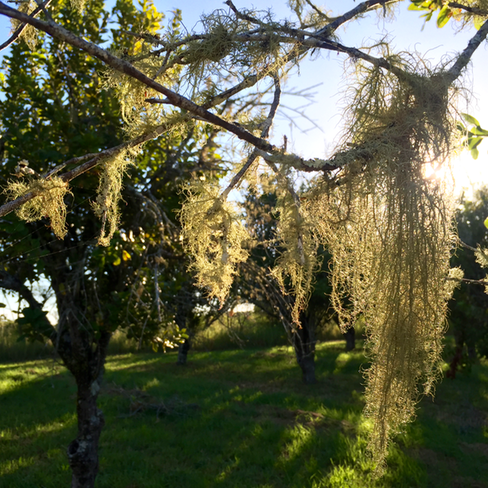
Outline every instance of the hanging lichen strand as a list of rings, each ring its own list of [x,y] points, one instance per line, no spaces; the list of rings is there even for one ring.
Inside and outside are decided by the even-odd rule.
[[[66,224],[66,217],[67,213],[65,200],[65,196],[71,193],[69,189],[68,184],[61,179],[56,177],[48,179],[40,179],[16,181],[9,181],[4,193],[7,193],[7,200],[13,200],[26,194],[32,192],[38,195],[16,210],[16,213],[20,219],[31,222],[47,218],[50,220],[51,227],[54,233],[59,239],[63,239],[67,233]]]
[[[218,184],[204,181],[195,181],[191,188],[185,189],[186,199],[180,212],[180,219],[182,227],[182,234],[187,250],[193,256],[191,268],[195,270],[198,285],[207,289],[210,297],[216,297],[222,304],[225,300],[233,281],[237,264],[246,260],[248,253],[243,247],[249,239],[249,235],[241,222],[241,217],[236,211],[232,203],[221,200],[219,196],[220,190]]]
[[[92,204],[96,216],[102,220],[102,226],[98,240],[98,243],[103,246],[108,246],[117,228],[119,221],[120,215],[118,203],[121,197],[122,185],[122,181],[127,169],[132,162],[128,156],[127,151],[121,151],[103,163],[103,171],[100,177],[99,186],[97,192],[98,195],[96,201]]]
[[[293,293],[295,299],[292,311],[292,317],[295,324],[300,328],[300,312],[306,308],[312,289],[313,278],[318,264],[317,253],[317,241],[314,237],[310,223],[301,212],[299,201],[295,201],[287,189],[281,189],[276,207],[279,218],[277,231],[279,239],[279,244],[284,248],[275,265],[271,271],[280,285],[282,292],[287,293]]]
[[[449,94],[441,74],[410,75],[400,80],[384,70],[357,65],[360,83],[351,104],[349,142],[336,157],[336,162],[343,164],[343,171],[332,184],[328,181],[321,183],[310,200],[310,214],[315,215],[317,231],[332,254],[332,299],[343,329],[353,325],[358,314],[362,314],[366,323],[367,347],[372,363],[366,374],[366,413],[373,422],[369,446],[379,474],[383,467],[390,437],[412,419],[420,392],[431,393],[433,384],[440,373],[441,343],[445,327],[446,304],[453,290],[453,281],[448,281],[450,252],[453,247],[452,201],[437,180],[425,178],[424,163],[442,163],[450,151],[451,125],[448,115]],[[410,71],[419,73],[419,66],[414,66]]]

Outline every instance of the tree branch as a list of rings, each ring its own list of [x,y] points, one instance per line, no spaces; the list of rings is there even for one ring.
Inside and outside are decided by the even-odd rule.
[[[97,58],[115,70],[125,74],[139,81],[145,85],[164,95],[175,106],[191,113],[203,119],[212,124],[220,127],[235,135],[240,139],[247,142],[260,149],[269,152],[276,152],[277,148],[268,142],[255,136],[243,128],[227,121],[203,108],[185,97],[163,86],[147,76],[125,60],[119,58],[96,45],[78,37],[58,24],[52,24],[33,18],[6,5],[0,1],[0,14],[28,23],[55,38],[66,42]]]
[[[320,36],[324,38],[327,38],[335,32],[340,26],[374,7],[380,6],[384,6],[389,3],[397,3],[401,0],[369,0],[363,2],[359,4],[353,9],[345,13],[317,32],[317,36]]]
[[[487,10],[479,9],[481,8],[467,6],[457,2],[449,2],[448,5],[451,8],[458,8],[466,11],[475,15],[484,16],[488,16],[488,12]]]
[[[466,67],[474,53],[479,46],[486,38],[488,34],[488,20],[484,22],[484,23],[477,32],[470,40],[467,47],[464,50],[458,57],[456,61],[451,68],[447,71],[446,75],[446,79],[450,84],[457,79],[460,75],[463,69]]]
[[[276,75],[273,75],[275,90],[273,100],[267,117],[262,124],[262,128],[261,137],[265,139],[269,138],[269,132],[278,108],[280,101],[281,91],[279,79]],[[240,181],[253,163],[259,155],[256,147],[249,156],[246,162],[239,172],[235,175],[226,189],[222,193],[219,197],[223,200],[226,200],[229,193]]]

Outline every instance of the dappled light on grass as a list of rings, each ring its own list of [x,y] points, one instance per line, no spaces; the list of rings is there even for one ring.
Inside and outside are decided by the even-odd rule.
[[[364,354],[361,352],[341,352],[337,357],[335,362],[336,366],[333,373],[338,374],[342,372],[345,367],[349,366],[353,368],[357,368],[360,363],[365,362]]]
[[[0,464],[0,476],[14,473],[17,471],[30,466],[35,463],[35,459],[33,457],[25,458],[21,457],[13,460],[8,460],[4,463]]]
[[[127,370],[135,367],[146,366],[150,366],[159,361],[159,357],[155,355],[147,355],[127,354],[123,354],[125,355],[113,356],[108,358],[106,363],[106,367],[112,371],[118,371]]]
[[[387,473],[379,481],[372,478],[373,465],[365,452],[366,441],[373,422],[363,416],[364,394],[359,367],[365,362],[361,350],[344,354],[344,342],[318,344],[317,361],[318,384],[312,387],[301,383],[291,349],[283,347],[190,354],[187,367],[177,367],[175,354],[131,354],[109,358],[106,379],[100,398],[100,407],[106,416],[106,428],[101,438],[102,468],[96,488],[139,486],[146,488],[186,487],[251,488],[390,488],[421,486],[445,488],[454,477],[464,480],[464,486],[473,486],[474,481],[488,485],[488,472],[482,447],[488,444],[488,432],[482,414],[488,412],[486,393],[488,362],[475,365],[471,375],[463,375],[462,381],[445,381],[439,385],[436,401],[422,401],[418,421],[406,427],[390,450]],[[0,460],[12,460],[0,464],[1,486],[21,488],[69,486],[69,478],[65,450],[75,426],[75,392],[73,383],[59,367],[55,375],[19,384],[19,388],[0,396]],[[0,369],[0,388],[6,379],[27,369],[48,373],[51,361],[12,364]],[[167,405],[167,409],[160,413],[150,408],[134,409],[135,402]],[[70,389],[66,394],[58,395],[62,388]]]

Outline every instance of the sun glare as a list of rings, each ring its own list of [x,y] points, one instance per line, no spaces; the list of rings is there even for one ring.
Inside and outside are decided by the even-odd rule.
[[[464,151],[452,159],[449,163],[438,165],[433,165],[429,164],[425,166],[425,177],[431,179],[441,180],[446,184],[447,188],[452,189],[456,196],[460,196],[464,194],[468,197],[473,195],[475,190],[481,186],[488,185],[488,153],[481,151],[477,161],[473,159],[468,151]]]

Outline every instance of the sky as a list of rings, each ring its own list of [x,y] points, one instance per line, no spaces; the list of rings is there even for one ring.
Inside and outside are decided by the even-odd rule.
[[[327,157],[335,147],[340,136],[343,92],[347,81],[344,77],[344,65],[348,56],[335,53],[320,53],[301,64],[299,72],[289,77],[287,90],[294,91],[313,87],[314,100],[301,110],[321,128],[315,128],[313,124],[288,110],[282,111],[293,117],[295,123],[307,131],[302,133],[283,115],[278,115],[272,138],[280,146],[285,134],[289,140],[288,147],[303,157]],[[433,66],[452,58],[454,54],[465,48],[469,40],[476,32],[473,27],[459,31],[460,23],[452,20],[442,29],[437,28],[435,19],[425,24],[419,12],[407,11],[409,1],[403,1],[396,9],[394,19],[390,16],[384,17],[382,9],[368,14],[358,22],[353,21],[337,31],[341,42],[347,46],[363,46],[386,37],[395,51],[417,52],[429,59]],[[478,49],[462,83],[470,94],[468,100],[460,100],[458,111],[470,114],[477,118],[483,128],[488,128],[488,91],[486,81],[488,77],[488,44],[486,40]],[[452,173],[456,181],[456,190],[459,194],[465,188],[470,195],[473,187],[488,181],[488,140],[479,146],[480,154],[476,162],[466,150],[452,161]],[[155,0],[156,8],[168,15],[177,7],[182,11],[183,21],[188,30],[200,30],[198,24],[202,11],[209,13],[217,9],[229,9],[221,0],[207,0],[203,3],[195,0]],[[290,12],[285,0],[234,0],[235,7],[273,11],[277,19],[290,18]],[[324,0],[315,3],[325,5],[332,15],[339,15],[357,6],[359,0]],[[306,102],[297,97],[283,96],[281,106],[303,107]]]
[[[282,112],[277,117],[271,140],[281,146],[285,134],[288,139],[288,148],[306,158],[325,157],[331,154],[339,138],[342,119],[343,95],[347,81],[344,77],[344,63],[348,61],[346,55],[329,52],[322,52],[310,57],[300,65],[299,71],[291,74],[285,89],[291,91],[308,89],[315,96],[310,102],[295,96],[282,96]],[[434,67],[440,60],[445,61],[464,48],[475,30],[471,28],[459,32],[459,23],[452,20],[442,29],[436,28],[435,19],[424,25],[419,12],[407,11],[409,1],[403,1],[396,7],[394,19],[391,15],[383,16],[383,9],[367,14],[362,20],[348,23],[337,32],[342,43],[348,46],[363,46],[386,37],[395,51],[416,51],[429,59]],[[475,116],[484,128],[488,128],[488,95],[486,85],[488,78],[488,43],[484,42],[474,55],[472,63],[463,81],[470,94],[469,99],[460,103],[459,110]],[[201,30],[200,19],[203,12],[209,13],[217,9],[229,10],[222,0],[154,0],[156,7],[170,18],[172,11],[178,8],[182,11],[184,26],[189,30]],[[467,151],[453,162],[453,173],[456,180],[457,190],[488,181],[488,141],[480,146],[480,156],[475,162]],[[272,11],[276,19],[292,18],[285,0],[234,0],[235,7]],[[357,6],[360,0],[322,0],[319,4],[324,4],[331,15],[339,15]],[[8,19],[0,17],[0,42],[9,37],[10,25]],[[307,120],[286,107],[292,107],[306,114]],[[111,0],[105,4],[110,9],[115,2]]]
[[[340,135],[343,103],[342,99],[347,80],[344,76],[344,66],[347,56],[335,53],[318,53],[301,64],[299,71],[291,74],[285,90],[290,91],[309,89],[314,93],[313,100],[307,103],[302,99],[287,94],[282,97],[282,111],[273,130],[272,139],[277,145],[281,145],[284,134],[289,139],[288,148],[306,158],[323,157],[330,155]],[[363,46],[386,37],[395,51],[417,52],[426,56],[434,66],[442,60],[448,59],[466,47],[468,40],[476,31],[472,28],[459,32],[459,24],[451,20],[443,29],[438,29],[434,20],[425,25],[418,12],[406,11],[410,2],[403,1],[397,9],[394,19],[372,12],[358,22],[352,22],[338,31],[340,41],[347,46]],[[460,102],[459,111],[469,113],[479,120],[483,128],[488,128],[488,97],[486,81],[488,77],[488,43],[484,42],[474,55],[472,64],[465,77],[464,83],[470,94],[467,100]],[[470,194],[472,187],[484,182],[488,183],[488,140],[480,145],[480,156],[475,162],[466,151],[452,161],[452,167],[458,193],[465,187]],[[204,2],[192,0],[154,0],[156,7],[170,17],[175,7],[182,10],[183,22],[188,30],[200,30],[199,19],[203,11],[208,13],[216,9],[229,10],[222,0],[208,0]],[[236,7],[273,11],[277,19],[291,18],[285,0],[233,0]],[[360,2],[351,0],[321,0],[333,14],[339,15],[353,8]],[[9,37],[10,21],[0,17],[0,43]],[[16,308],[15,301],[8,299],[9,308]],[[313,123],[298,115],[301,110]],[[285,107],[294,107],[298,112],[286,109]],[[292,122],[284,114],[292,117]],[[106,6],[112,7],[113,1]]]

